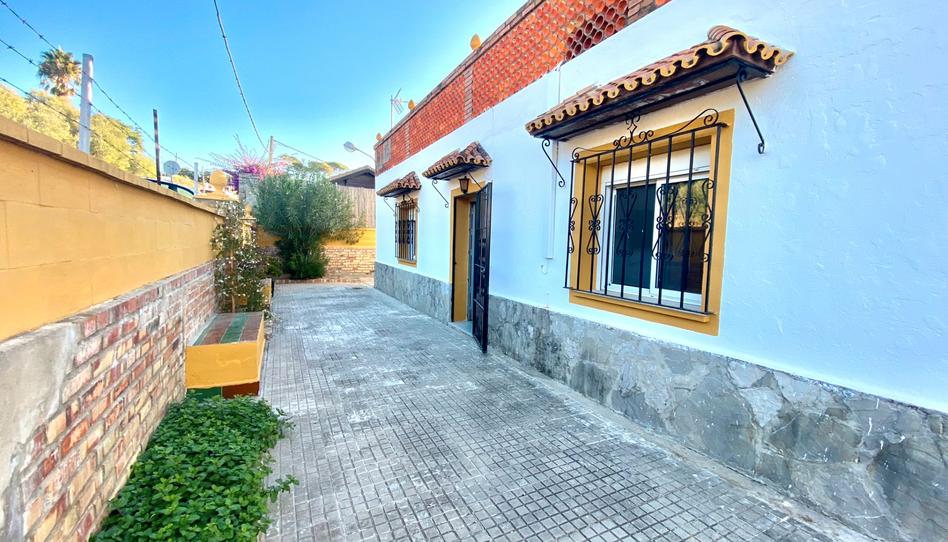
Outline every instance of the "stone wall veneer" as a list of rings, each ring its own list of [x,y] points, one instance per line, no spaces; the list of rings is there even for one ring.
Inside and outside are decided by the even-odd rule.
[[[376,261],[375,268],[375,288],[425,314],[444,322],[451,322],[451,285],[436,279],[381,263]]]
[[[886,540],[939,541],[948,539],[948,417],[900,403],[792,375],[732,358],[662,342],[594,322],[494,296],[490,300],[490,346],[564,383],[650,429],[663,433],[740,471],[764,481],[863,532]]]
[[[9,391],[0,402],[0,515],[0,540],[87,540],[108,511],[108,501],[126,481],[130,467],[164,414],[168,404],[184,396],[184,349],[190,338],[201,330],[215,310],[212,264],[208,263],[130,292],[63,320],[0,343],[0,377]]]

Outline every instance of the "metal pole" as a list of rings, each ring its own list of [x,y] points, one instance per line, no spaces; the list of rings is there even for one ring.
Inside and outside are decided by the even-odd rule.
[[[270,169],[272,168],[273,156],[275,141],[274,137],[270,136],[269,140],[268,151],[268,174]]]
[[[199,193],[199,180],[200,176],[198,167],[200,166],[196,160],[194,163],[194,194],[196,197]]]
[[[80,96],[80,120],[78,146],[79,150],[87,153],[91,153],[91,118],[93,67],[93,57],[89,54],[83,54],[81,83]]]
[[[160,185],[161,180],[160,155],[158,113],[157,109],[153,109],[154,129],[155,155],[156,179]]]

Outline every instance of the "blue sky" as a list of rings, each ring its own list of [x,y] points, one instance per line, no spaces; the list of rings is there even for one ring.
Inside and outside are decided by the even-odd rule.
[[[359,153],[346,153],[341,146],[348,139],[371,154],[376,133],[389,130],[389,96],[402,87],[401,97],[419,100],[470,52],[469,41],[474,32],[485,38],[524,2],[520,0],[482,0],[475,2],[397,1],[327,1],[283,0],[265,2],[246,0],[218,0],[238,70],[260,132],[324,159],[341,161],[355,167],[370,161]],[[190,160],[235,150],[235,133],[247,147],[260,149],[242,105],[218,29],[212,0],[181,0],[141,2],[122,0],[94,0],[85,3],[63,0],[5,0],[53,43],[80,57],[83,52],[94,55],[96,79],[117,102],[143,126],[150,128],[152,107],[159,108],[162,144]],[[44,43],[0,5],[0,36],[35,60],[44,49]],[[35,69],[10,51],[0,50],[0,74],[25,89],[38,86]],[[102,96],[94,100],[105,112],[123,118]]]

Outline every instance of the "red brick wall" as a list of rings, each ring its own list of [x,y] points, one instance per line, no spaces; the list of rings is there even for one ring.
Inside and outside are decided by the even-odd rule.
[[[379,173],[401,162],[548,73],[562,62],[570,60],[670,0],[529,0],[430,93],[376,145],[376,169]],[[392,155],[382,164],[382,145],[390,139]],[[527,116],[543,112],[535,111]]]
[[[375,257],[375,247],[367,247],[329,246],[325,248],[325,254],[328,261],[326,278],[331,279],[343,277],[351,277],[355,275],[370,275],[374,273]]]
[[[70,369],[65,376],[55,411],[44,420],[39,420],[28,449],[30,455],[18,474],[22,517],[9,517],[8,521],[22,521],[23,538],[29,540],[86,540],[107,513],[108,501],[125,482],[131,465],[161,419],[169,403],[181,399],[185,392],[183,373],[185,348],[188,335],[203,327],[214,311],[213,264],[208,264],[147,286],[71,317],[65,323],[78,326],[80,341]]]

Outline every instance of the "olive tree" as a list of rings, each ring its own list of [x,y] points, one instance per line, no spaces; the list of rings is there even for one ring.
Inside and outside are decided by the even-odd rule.
[[[292,277],[301,279],[322,277],[325,273],[325,258],[323,248],[326,241],[331,238],[354,241],[356,224],[352,204],[347,195],[336,188],[319,168],[304,166],[290,166],[285,173],[266,177],[258,184],[253,212],[259,225],[280,239],[276,244],[285,269]]]

